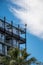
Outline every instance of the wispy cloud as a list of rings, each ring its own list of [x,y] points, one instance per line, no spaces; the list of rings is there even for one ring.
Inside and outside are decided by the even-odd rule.
[[[43,38],[43,0],[10,0],[12,4],[15,4],[21,7],[22,8],[18,9],[14,8],[14,6],[10,6],[10,11],[20,19],[22,20],[22,23],[26,23],[27,25],[28,31],[33,34],[41,38]]]

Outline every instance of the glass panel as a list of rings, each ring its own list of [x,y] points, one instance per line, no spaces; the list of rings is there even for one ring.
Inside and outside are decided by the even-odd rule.
[[[2,34],[0,34],[0,41],[4,42],[4,35]]]
[[[5,46],[5,55],[7,55],[7,46]]]
[[[0,44],[0,53],[2,53],[2,44]]]
[[[7,55],[7,46],[3,45],[2,46],[2,51],[4,55]]]
[[[16,47],[17,46],[16,42],[17,41],[13,39],[13,47]]]
[[[2,51],[4,55],[5,53],[5,47],[6,46],[2,45]]]

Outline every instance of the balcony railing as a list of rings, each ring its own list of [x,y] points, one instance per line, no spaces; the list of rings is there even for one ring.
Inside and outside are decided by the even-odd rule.
[[[3,41],[5,40],[0,38],[0,43],[1,43],[8,46],[12,46],[12,45],[9,41],[9,43],[5,41]]]
[[[4,33],[5,35],[5,33],[12,37],[16,38],[17,40],[21,40],[24,44],[25,42],[25,38],[20,37],[20,35],[10,32],[5,29],[1,27],[0,28],[0,32],[1,30],[3,34]],[[12,34],[13,34],[13,35],[12,36]]]

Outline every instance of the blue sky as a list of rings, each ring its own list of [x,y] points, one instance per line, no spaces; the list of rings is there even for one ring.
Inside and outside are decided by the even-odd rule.
[[[20,1],[22,0],[20,0],[16,1],[18,0],[13,1],[15,0],[8,0],[10,1],[6,0],[0,0],[0,18],[4,18],[2,17],[6,16],[6,19],[10,21],[9,22],[13,20],[14,23],[17,24],[21,24],[19,23],[25,24],[26,22],[27,26],[27,52],[32,54],[30,55],[36,57],[39,61],[43,61],[43,15],[41,14],[43,14],[42,10],[43,12],[42,4],[43,6],[42,0],[41,1],[35,0],[36,1],[32,0],[34,1],[30,0],[25,1],[27,0]],[[35,4],[33,4],[34,2]],[[37,3],[38,4],[36,4],[36,3]],[[39,7],[39,5],[40,5],[40,6]]]

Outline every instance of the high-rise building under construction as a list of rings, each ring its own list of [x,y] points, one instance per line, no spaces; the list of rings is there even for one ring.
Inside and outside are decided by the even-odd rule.
[[[20,25],[16,26],[13,25],[13,21],[10,22],[12,23],[9,23],[7,22],[5,16],[4,19],[0,19],[0,55],[3,56],[1,55],[6,55],[7,57],[8,53],[7,53],[10,47],[16,47],[20,48],[21,47],[19,46],[24,44],[24,45],[26,49],[26,26],[25,24],[25,28],[21,28]]]

